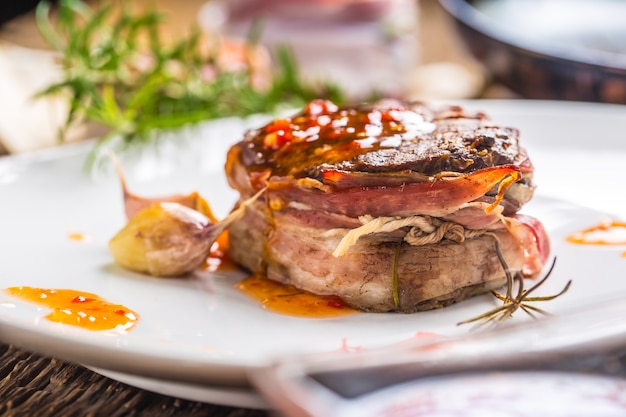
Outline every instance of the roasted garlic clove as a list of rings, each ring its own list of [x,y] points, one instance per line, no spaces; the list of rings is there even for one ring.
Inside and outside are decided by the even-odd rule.
[[[153,203],[150,207],[139,212],[109,241],[109,248],[116,262],[125,268],[155,276],[180,276],[190,272],[202,264],[209,252],[211,246],[217,235],[212,236],[215,232],[216,226],[204,214],[177,203],[169,202]]]
[[[215,223],[202,213],[176,202],[166,202],[154,203],[148,208],[137,213],[109,242],[109,249],[116,262],[127,269],[155,276],[181,276],[193,271],[202,264],[208,255],[212,245],[220,234],[234,221],[242,217],[248,205],[253,203],[264,191],[264,189],[254,196],[243,202],[224,219]]]

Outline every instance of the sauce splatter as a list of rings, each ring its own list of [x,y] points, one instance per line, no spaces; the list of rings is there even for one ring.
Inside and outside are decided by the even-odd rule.
[[[363,346],[354,346],[350,345],[345,337],[343,339],[342,337],[341,345],[339,351],[344,352],[358,352],[363,350]]]
[[[320,296],[300,290],[292,286],[282,284],[268,279],[258,275],[253,275],[236,284],[236,288],[255,300],[259,301],[264,308],[269,311],[292,316],[318,318],[325,318],[343,316],[357,313],[358,311],[344,304],[339,298],[335,297]]]
[[[626,245],[626,222],[608,221],[572,234],[567,237],[568,242],[577,244],[602,245]]]
[[[94,294],[90,293],[67,289],[46,289],[23,286],[18,287],[11,287],[7,289],[9,294],[49,308],[53,311],[44,317],[52,321],[71,325],[94,331],[101,331],[112,330],[120,332],[129,331],[137,322],[139,317],[137,313],[122,305],[111,303]]]
[[[90,240],[89,236],[83,233],[77,232],[69,232],[67,236],[70,240],[78,242],[85,242]]]

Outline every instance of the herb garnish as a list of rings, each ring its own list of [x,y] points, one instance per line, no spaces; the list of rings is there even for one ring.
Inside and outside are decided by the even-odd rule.
[[[274,112],[284,107],[298,107],[315,98],[327,98],[337,103],[344,103],[344,95],[338,87],[328,82],[307,83],[302,80],[290,49],[286,46],[277,48],[276,69],[271,75],[266,88],[258,88],[253,84],[254,69],[253,54],[257,47],[261,31],[254,24],[245,49],[246,53],[245,67],[239,71],[226,68],[218,61],[219,51],[225,45],[217,39],[207,47],[207,41],[196,27],[189,36],[173,42],[162,42],[159,29],[164,17],[152,9],[139,12],[132,11],[128,1],[118,8],[106,4],[94,9],[79,0],[59,0],[56,21],[50,19],[51,4],[43,0],[36,9],[37,25],[47,43],[62,54],[60,61],[62,79],[41,92],[40,96],[62,94],[68,98],[70,110],[64,126],[59,133],[62,140],[69,126],[86,121],[104,125],[109,131],[99,142],[98,147],[117,136],[122,138],[121,146],[150,142],[161,129],[173,129],[189,124],[216,118]]]
[[[557,294],[548,296],[530,297],[529,295],[542,285],[552,273],[556,262],[556,257],[545,276],[528,290],[524,290],[524,278],[520,270],[512,274],[502,254],[498,240],[496,238],[495,243],[495,247],[497,255],[506,275],[506,293],[503,295],[496,291],[491,292],[496,298],[502,301],[502,304],[484,313],[459,323],[457,325],[472,323],[476,323],[476,328],[480,327],[497,324],[512,316],[519,308],[531,316],[531,317],[536,318],[535,312],[547,316],[547,312],[528,303],[543,301],[550,301],[564,294],[569,288],[572,282],[570,279],[563,289]],[[517,286],[517,293],[513,295],[514,287]]]
[[[394,253],[394,257],[392,265],[392,290],[394,305],[395,308],[398,309],[400,308],[399,285],[398,266],[401,244],[398,244],[395,249]]]

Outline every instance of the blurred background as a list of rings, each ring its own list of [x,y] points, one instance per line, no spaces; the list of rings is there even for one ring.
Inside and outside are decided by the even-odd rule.
[[[52,28],[63,11],[62,5],[73,5],[79,16],[78,24],[85,27],[102,6],[158,11],[163,18],[158,27],[160,44],[174,44],[178,38],[193,36],[196,27],[202,39],[195,45],[209,53],[183,56],[167,70],[179,80],[185,75],[186,60],[205,59],[200,80],[207,85],[224,85],[225,74],[242,71],[248,75],[249,87],[265,93],[243,103],[246,110],[237,114],[237,102],[229,109],[197,118],[248,114],[263,109],[263,101],[276,106],[281,99],[291,106],[316,94],[354,103],[380,97],[392,97],[410,100],[451,100],[485,98],[575,100],[626,104],[626,55],[623,50],[626,28],[626,3],[618,1],[550,0],[201,0],[139,0],[132,2],[86,1],[93,15],[82,14],[78,0],[53,0],[49,13]],[[1,3],[0,13],[0,154],[18,154],[59,144],[59,128],[65,141],[73,141],[111,131],[131,135],[129,119],[120,120],[88,110],[90,105],[102,99],[110,74],[89,72],[87,88],[74,85],[76,60],[67,59],[69,39],[55,44],[54,37],[42,37],[35,11],[37,0]],[[116,74],[150,72],[155,60],[148,52],[140,61],[134,55],[131,72],[125,64],[115,68]],[[72,100],[93,86],[96,95],[77,109]],[[289,75],[289,64],[278,51],[286,44],[297,67],[297,73]],[[69,93],[60,88],[40,98],[32,98],[51,85],[72,84]],[[112,94],[124,116],[127,103],[115,87]],[[192,81],[167,87],[165,94],[180,88],[191,90]],[[112,49],[123,46],[126,39],[122,33]],[[281,65],[281,84],[275,81],[274,71]],[[211,97],[194,95],[198,106]],[[271,89],[291,89],[288,97]],[[248,89],[232,100],[251,95]],[[73,122],[66,125],[70,113]],[[128,83],[125,88],[139,88]]]

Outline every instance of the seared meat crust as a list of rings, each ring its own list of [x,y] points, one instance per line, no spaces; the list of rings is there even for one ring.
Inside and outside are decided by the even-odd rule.
[[[478,127],[472,128],[463,123],[458,126],[451,123],[439,125],[434,133],[420,135],[410,140],[404,140],[401,145],[395,148],[385,148],[357,156],[351,160],[332,164],[323,164],[320,169],[336,169],[346,171],[358,171],[375,173],[405,170],[409,170],[431,176],[444,171],[466,173],[493,166],[515,164],[527,156],[517,147],[518,131],[514,129],[491,127]],[[307,172],[310,176],[319,177],[318,169]]]
[[[528,159],[525,151],[518,146],[519,131],[515,128],[495,126],[483,113],[469,113],[456,106],[434,108],[415,102],[404,107],[397,103],[384,102],[373,106],[362,106],[351,109],[340,110],[330,116],[324,126],[311,126],[306,111],[293,117],[289,124],[296,138],[303,137],[303,141],[292,141],[277,149],[265,146],[267,134],[283,131],[286,127],[269,125],[263,128],[248,132],[243,142],[246,146],[241,147],[241,161],[250,170],[256,171],[271,168],[273,175],[289,175],[295,178],[307,177],[321,180],[325,170],[339,170],[347,172],[384,173],[406,170],[427,175],[432,175],[443,172],[467,173],[489,167],[510,164],[520,165]],[[389,114],[396,116],[396,121],[381,121],[374,127],[371,114]],[[330,140],[322,139],[331,136]]]

